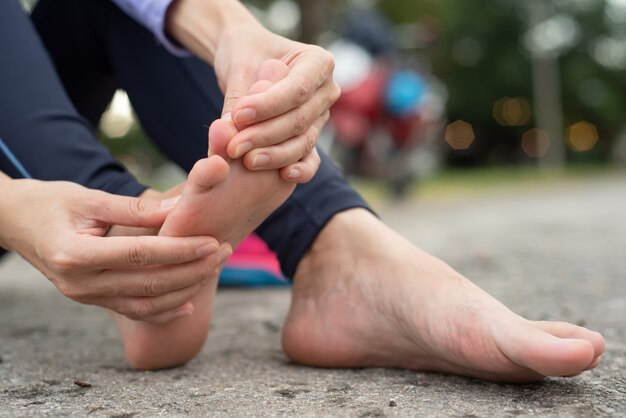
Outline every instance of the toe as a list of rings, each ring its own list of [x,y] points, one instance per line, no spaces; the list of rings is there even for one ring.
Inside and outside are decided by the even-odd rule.
[[[564,322],[542,321],[534,321],[533,324],[540,329],[545,331],[559,338],[587,340],[591,343],[594,349],[594,358],[599,356],[605,351],[605,343],[604,339],[600,333],[592,331],[580,326]]]
[[[498,345],[504,355],[520,366],[528,368],[544,376],[572,376],[580,373],[590,365],[595,357],[595,349],[591,342],[586,339],[568,338],[560,338],[535,326],[531,322],[506,329],[504,337]]]
[[[227,118],[223,118],[214,121],[210,126],[208,135],[209,147],[209,156],[214,155],[218,155],[227,158],[227,151],[226,153],[227,146],[230,141],[238,132],[237,128],[231,120]]]
[[[270,59],[263,62],[259,68],[258,77],[259,80],[266,80],[275,83],[281,80],[286,77],[289,71],[289,67],[283,62],[279,60],[274,59]]]
[[[585,368],[585,371],[594,369],[595,368],[600,364],[602,357],[601,355],[597,357]]]
[[[260,80],[253,84],[250,88],[248,93],[251,94],[257,94],[262,93],[268,90],[272,85],[271,81],[265,80]]]
[[[228,175],[229,170],[229,166],[224,159],[216,155],[197,161],[189,175],[186,191],[193,193],[203,192],[223,182]]]

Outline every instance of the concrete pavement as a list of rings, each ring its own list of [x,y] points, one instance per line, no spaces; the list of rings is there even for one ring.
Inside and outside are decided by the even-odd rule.
[[[15,256],[0,265],[0,416],[92,416],[96,417],[191,416],[448,416],[452,417],[501,416],[626,416],[626,177],[612,176],[573,183],[558,183],[520,190],[506,190],[477,197],[447,198],[376,206],[385,220],[419,246],[443,258],[518,313],[533,319],[560,319],[585,325],[606,335],[607,350],[600,368],[571,379],[551,379],[532,385],[497,384],[451,376],[385,369],[333,370],[313,369],[290,364],[280,351],[280,327],[289,302],[289,290],[221,290],[217,297],[214,328],[204,351],[186,367],[153,373],[132,371],[126,364],[114,329],[104,311],[67,301],[38,273]]]

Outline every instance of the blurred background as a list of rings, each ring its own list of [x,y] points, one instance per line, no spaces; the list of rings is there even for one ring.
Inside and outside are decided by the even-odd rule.
[[[325,46],[334,54],[337,64],[335,76],[344,91],[319,142],[358,185],[376,185],[396,197],[409,196],[424,185],[450,178],[470,178],[555,177],[610,170],[626,166],[626,0],[380,0],[258,0],[245,2],[268,28],[287,37]],[[156,151],[137,124],[126,94],[119,90],[101,122],[100,136],[137,177],[157,187],[166,187],[178,181],[183,175]]]

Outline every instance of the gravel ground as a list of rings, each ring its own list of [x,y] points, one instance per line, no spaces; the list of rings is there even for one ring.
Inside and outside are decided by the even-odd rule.
[[[104,312],[66,300],[39,274],[14,256],[0,265],[0,416],[70,416],[119,417],[167,415],[218,416],[443,416],[464,417],[487,416],[626,416],[626,178],[614,176],[574,183],[554,184],[471,197],[430,199],[400,204],[378,204],[381,217],[424,249],[439,255],[517,312],[532,319],[561,319],[585,325],[606,335],[607,350],[600,368],[571,379],[550,379],[531,385],[498,384],[451,376],[384,369],[329,370],[302,367],[289,363],[280,350],[280,327],[289,302],[289,289],[220,290],[216,304],[214,330],[203,352],[186,367],[158,372],[135,372],[126,365],[115,331]]]

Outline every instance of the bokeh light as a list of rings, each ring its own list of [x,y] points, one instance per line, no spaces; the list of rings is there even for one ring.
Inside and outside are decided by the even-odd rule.
[[[495,102],[494,104],[492,113],[495,120],[502,126],[522,126],[527,124],[530,120],[532,116],[532,112],[530,104],[526,99],[518,97],[504,97]]]
[[[535,128],[528,131],[523,134],[521,146],[523,151],[530,157],[535,158],[539,158],[545,156],[551,146],[549,137],[547,133],[540,129]]]
[[[461,150],[468,149],[474,141],[475,137],[474,131],[472,125],[462,120],[458,120],[446,126],[445,135],[445,141],[455,150]]]
[[[111,103],[102,117],[100,123],[100,128],[109,138],[120,138],[125,136],[130,130],[135,123],[135,121],[131,105],[127,94],[122,90],[117,90]]]
[[[599,139],[598,131],[595,125],[585,121],[581,121],[569,127],[567,133],[567,142],[569,147],[574,151],[581,152],[588,151],[594,148]]]

